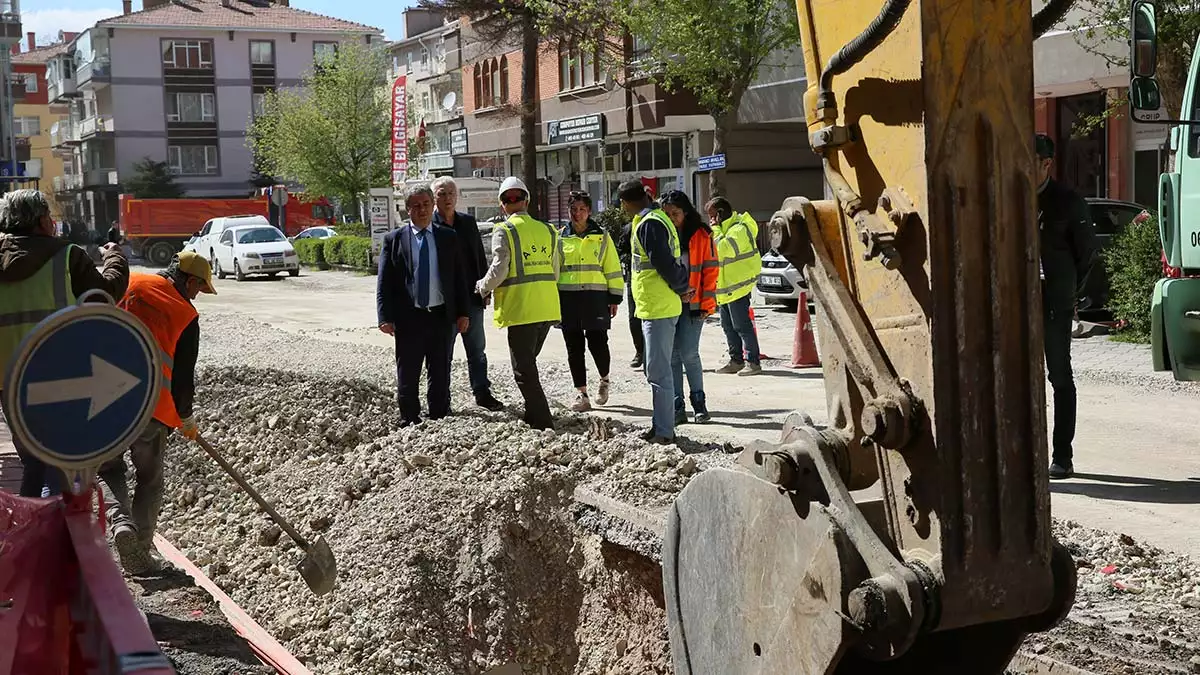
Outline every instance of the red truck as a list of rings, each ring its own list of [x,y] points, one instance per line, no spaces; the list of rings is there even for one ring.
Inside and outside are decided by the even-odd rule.
[[[212,218],[247,215],[259,215],[270,219],[270,199],[265,196],[242,199],[137,199],[130,195],[122,194],[119,198],[119,225],[122,236],[127,239],[134,253],[154,265],[165,266],[192,236]],[[301,194],[292,194],[285,208],[285,235],[292,236],[309,227],[334,225],[333,206],[324,198],[308,198]]]

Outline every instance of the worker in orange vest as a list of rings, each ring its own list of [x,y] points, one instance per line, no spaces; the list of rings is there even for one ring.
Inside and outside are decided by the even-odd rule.
[[[201,293],[215,294],[209,261],[194,252],[182,252],[159,274],[131,274],[127,293],[118,305],[140,319],[154,336],[163,362],[163,386],[150,424],[138,439],[132,443],[129,454],[135,470],[136,483],[131,500],[126,480],[126,464],[122,455],[103,465],[99,473],[112,537],[123,568],[128,574],[137,575],[164,571],[170,565],[152,553],[152,541],[163,497],[163,458],[169,431],[176,428],[187,438],[195,439],[199,433],[192,416],[195,387],[195,370],[199,346],[198,312],[191,302]]]

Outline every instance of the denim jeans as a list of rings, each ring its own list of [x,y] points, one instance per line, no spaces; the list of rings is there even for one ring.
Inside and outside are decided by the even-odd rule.
[[[645,348],[644,358],[645,373],[651,388],[653,405],[652,428],[656,435],[669,439],[674,438],[674,403],[675,393],[671,367],[671,359],[675,340],[676,326],[681,317],[672,317],[662,319],[642,320]]]
[[[467,331],[460,336],[465,350],[471,389],[476,398],[490,393],[491,385],[488,376],[488,365],[486,353],[486,335],[485,328],[484,307],[476,305],[472,302],[469,307],[469,326]]]
[[[703,372],[699,349],[701,331],[706,317],[699,315],[692,315],[687,309],[679,318],[676,329],[671,363],[673,378],[675,410],[684,410],[684,392],[683,379],[685,369],[692,401],[703,396]]]
[[[15,438],[11,438],[6,416],[0,416],[0,425],[4,426],[5,435],[10,437],[22,465],[22,476],[19,491],[19,496],[37,498],[58,495],[61,491],[60,485],[63,480],[63,472],[56,467],[46,465],[34,455],[24,450]]]
[[[750,317],[750,310],[751,294],[737,300],[719,307],[722,328],[725,334],[731,361],[735,363],[743,363],[748,360],[751,364],[760,365],[760,355],[759,346],[753,322]]]

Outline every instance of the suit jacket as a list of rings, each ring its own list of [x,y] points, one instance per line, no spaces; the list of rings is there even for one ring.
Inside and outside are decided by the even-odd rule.
[[[482,297],[473,292],[476,282],[483,277],[488,268],[488,262],[476,219],[473,215],[455,211],[453,224],[446,224],[442,218],[440,212],[435,210],[433,220],[434,225],[454,230],[458,237],[458,242],[462,251],[464,272],[471,292],[471,302],[480,307],[484,307]]]
[[[411,227],[407,224],[389,233],[384,239],[378,263],[377,294],[377,314],[379,323],[401,324],[410,316],[418,311],[407,287],[415,272],[415,256],[417,251]],[[448,228],[431,225],[436,245],[439,275],[447,317],[454,319],[468,316],[470,291],[462,260],[462,252],[454,231]]]

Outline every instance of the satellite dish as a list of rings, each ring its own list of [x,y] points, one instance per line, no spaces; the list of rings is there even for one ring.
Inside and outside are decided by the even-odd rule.
[[[555,167],[550,173],[548,177],[548,180],[552,186],[556,188],[562,185],[567,176],[567,172],[566,168],[560,165]]]
[[[442,106],[445,111],[449,112],[454,110],[457,100],[456,92],[451,91],[446,94],[442,101]]]

